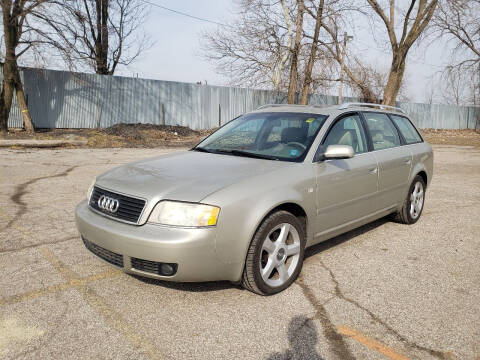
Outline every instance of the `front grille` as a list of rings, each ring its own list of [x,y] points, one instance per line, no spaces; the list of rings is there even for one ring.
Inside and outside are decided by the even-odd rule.
[[[87,249],[91,251],[94,254],[106,261],[110,263],[119,267],[123,267],[123,256],[119,254],[112,252],[97,245],[93,243],[82,237],[82,239]]]
[[[106,215],[123,220],[129,222],[133,223],[137,223],[145,205],[145,200],[140,199],[127,196],[119,194],[109,191],[103,189],[95,186],[91,195],[89,205],[94,209]],[[113,213],[106,210],[101,209],[98,205],[98,199],[103,195],[104,195],[119,201],[119,205],[117,211]]]
[[[131,264],[134,269],[154,274],[158,275],[171,276],[175,274],[177,270],[178,266],[177,264],[169,264],[141,259],[136,258],[132,257],[131,260]],[[162,268],[162,264],[169,265],[173,268],[173,273],[165,273]]]

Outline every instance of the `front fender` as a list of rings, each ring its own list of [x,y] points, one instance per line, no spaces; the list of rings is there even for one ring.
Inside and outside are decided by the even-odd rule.
[[[314,188],[315,180],[312,172],[311,176],[304,177],[297,171],[296,176],[291,173],[279,178],[277,176],[273,182],[271,177],[260,176],[261,179],[256,178],[244,181],[217,192],[202,200],[202,202],[219,205],[221,209],[217,225],[217,235],[215,243],[215,250],[218,257],[223,262],[237,265],[238,281],[242,276],[243,266],[250,243],[257,229],[265,217],[275,208],[286,203],[292,203],[301,207],[307,215],[307,240],[313,236],[313,230],[309,215],[315,214],[315,203]],[[302,181],[291,181],[292,177]]]

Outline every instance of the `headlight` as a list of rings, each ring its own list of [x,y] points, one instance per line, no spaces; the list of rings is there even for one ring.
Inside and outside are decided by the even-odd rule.
[[[96,180],[97,179],[94,179],[88,189],[87,194],[87,199],[88,203],[90,201],[90,197],[92,193]]]
[[[160,201],[154,208],[149,217],[148,222],[158,224],[178,226],[197,227],[214,226],[216,225],[220,208],[208,205],[182,202],[172,201]]]

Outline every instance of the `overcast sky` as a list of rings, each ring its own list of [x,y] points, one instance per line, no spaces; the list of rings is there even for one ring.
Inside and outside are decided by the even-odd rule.
[[[229,80],[215,73],[214,65],[202,58],[199,46],[200,35],[203,31],[215,28],[216,25],[184,16],[153,6],[145,29],[155,43],[153,47],[131,66],[127,69],[123,68],[118,74],[130,76],[138,74],[139,77],[165,80],[188,82],[206,81],[213,85],[225,85]],[[437,41],[425,50],[424,46],[412,49],[408,56],[406,78],[409,98],[414,102],[423,102],[425,98],[425,88],[431,80],[432,75],[439,71],[448,61],[448,52],[444,43]],[[149,0],[154,3],[199,17],[225,23],[234,17],[235,5],[234,0]],[[389,45],[385,43],[379,43],[374,40],[369,29],[367,20],[364,25],[358,28],[353,41],[348,45],[354,47],[367,57],[369,62],[388,69],[390,65],[391,56],[388,50]],[[378,33],[385,33],[384,27],[380,27]]]

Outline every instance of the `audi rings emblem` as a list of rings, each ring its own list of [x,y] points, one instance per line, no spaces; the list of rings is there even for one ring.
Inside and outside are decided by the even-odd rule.
[[[120,205],[119,200],[103,195],[101,195],[97,203],[98,207],[103,210],[107,211],[111,213],[116,213]]]

